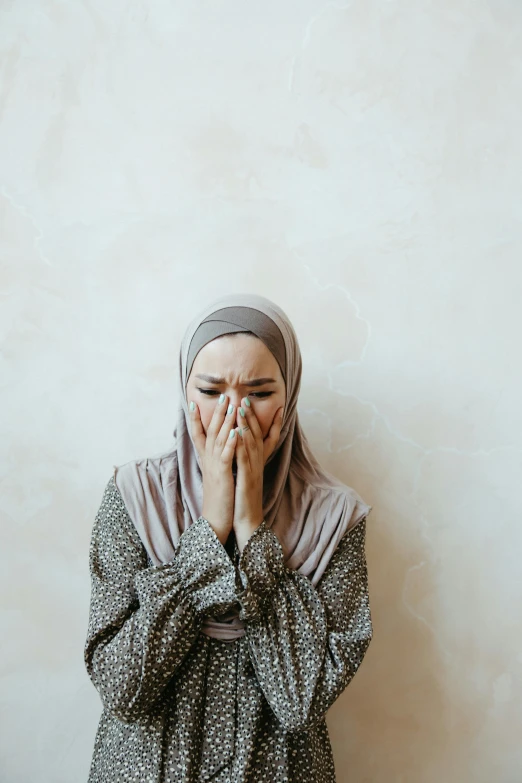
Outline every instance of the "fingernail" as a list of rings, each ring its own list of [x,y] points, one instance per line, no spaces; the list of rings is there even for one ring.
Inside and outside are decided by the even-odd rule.
[[[233,411],[233,407],[234,407],[231,403],[228,408],[228,414],[231,414]]]
[[[244,417],[245,417],[245,412],[243,408],[241,407],[240,406],[239,411],[241,416]]]
[[[221,405],[225,399],[225,395],[223,394],[221,394],[219,398],[219,402]]]
[[[251,407],[251,403],[248,397],[246,397],[245,400],[245,404],[247,407]]]
[[[235,435],[235,429],[233,429],[230,431],[229,438],[232,439]]]
[[[190,411],[194,411],[195,409],[195,404],[192,400],[190,403]]]

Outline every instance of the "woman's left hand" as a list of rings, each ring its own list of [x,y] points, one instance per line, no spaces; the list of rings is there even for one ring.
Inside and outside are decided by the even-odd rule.
[[[236,446],[237,475],[236,482],[233,526],[240,553],[248,539],[264,519],[263,506],[263,486],[264,466],[277,445],[280,435],[282,425],[283,407],[277,410],[266,438],[264,440],[259,423],[253,409],[246,404],[244,397],[241,408],[237,412],[237,424],[240,429],[247,428],[238,438]],[[244,411],[245,417],[241,416],[240,410]]]

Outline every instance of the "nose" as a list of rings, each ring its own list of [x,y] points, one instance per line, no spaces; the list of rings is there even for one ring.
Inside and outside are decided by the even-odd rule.
[[[229,405],[230,404],[234,405],[236,409],[241,406],[242,402],[242,398],[240,394],[237,392],[228,392],[229,401]]]

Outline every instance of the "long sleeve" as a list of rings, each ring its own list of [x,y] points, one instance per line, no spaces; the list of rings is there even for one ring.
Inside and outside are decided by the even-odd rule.
[[[239,559],[237,576],[238,600],[241,606],[240,617],[245,623],[250,655],[259,685],[280,724],[287,731],[304,731],[321,720],[329,708],[348,685],[362,662],[373,634],[369,600],[365,551],[366,517],[341,539],[323,575],[315,587],[308,578],[284,566],[282,547],[275,534],[263,522],[247,541]]]
[[[95,519],[90,546],[91,597],[88,632],[85,648],[85,662],[88,674],[99,693],[105,708],[120,720],[130,722],[147,712],[160,695],[189,651],[200,630],[204,614],[219,614],[228,610],[237,600],[235,593],[235,567],[208,521],[201,517],[182,534],[175,549],[175,556],[169,564],[148,567],[147,555],[112,476],[105,489],[101,505]]]

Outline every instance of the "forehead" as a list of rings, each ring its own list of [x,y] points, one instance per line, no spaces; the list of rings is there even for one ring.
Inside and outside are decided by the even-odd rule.
[[[191,373],[202,372],[210,374],[219,375],[226,371],[241,375],[246,372],[250,378],[254,372],[258,375],[270,375],[277,380],[282,380],[282,375],[278,362],[262,340],[253,335],[238,333],[221,336],[207,343],[199,352],[195,358]]]

